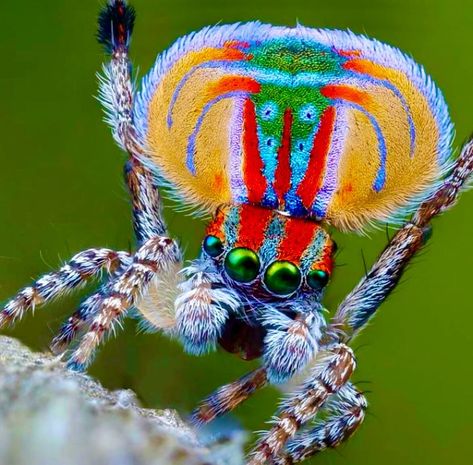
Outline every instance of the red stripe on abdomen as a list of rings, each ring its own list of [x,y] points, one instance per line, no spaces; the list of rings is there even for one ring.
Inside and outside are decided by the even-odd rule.
[[[329,106],[323,113],[321,117],[319,128],[314,138],[313,146],[310,155],[308,166],[304,177],[297,189],[296,193],[300,198],[305,208],[310,209],[322,185],[328,153],[330,148],[331,140],[331,136],[333,132],[336,113],[335,107]]]
[[[248,205],[242,205],[240,211],[240,217],[238,235],[235,245],[235,247],[248,247],[257,253],[264,241],[266,229],[272,217],[272,210]]]
[[[291,143],[291,136],[293,116],[291,109],[285,109],[281,144],[278,150],[277,159],[277,167],[275,173],[274,189],[279,201],[279,208],[284,208],[284,196],[289,190],[291,183],[291,170],[290,165]]]
[[[268,185],[263,173],[263,162],[260,155],[257,130],[256,115],[254,103],[249,98],[244,103],[243,120],[243,160],[242,164],[243,178],[247,189],[249,202],[261,204]]]
[[[278,251],[278,259],[291,261],[295,264],[299,264],[302,256],[307,248],[311,243],[314,237],[316,230],[320,228],[318,224],[314,222],[296,218],[288,217],[286,221],[284,232],[284,237],[279,246]]]
[[[334,100],[339,99],[347,101],[352,102],[359,105],[364,106],[370,103],[371,99],[370,95],[365,91],[360,90],[348,85],[327,85],[321,88],[321,94],[327,98]]]
[[[247,77],[233,76],[226,76],[218,81],[210,85],[206,92],[210,98],[214,98],[220,95],[234,91],[240,91],[250,93],[257,93],[261,91],[261,86],[258,82],[253,79]]]

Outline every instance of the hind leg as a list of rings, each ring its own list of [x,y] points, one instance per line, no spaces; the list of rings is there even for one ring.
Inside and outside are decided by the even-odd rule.
[[[324,420],[320,420],[311,428],[298,434],[295,438],[288,442],[285,451],[274,462],[278,465],[290,465],[301,462],[314,455],[328,448],[336,448],[349,438],[363,422],[367,406],[367,401],[363,394],[350,383],[338,390],[335,400],[331,402],[327,409],[325,410],[328,414]]]

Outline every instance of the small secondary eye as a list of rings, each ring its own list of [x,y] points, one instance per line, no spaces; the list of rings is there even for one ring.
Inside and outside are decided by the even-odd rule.
[[[211,235],[207,235],[209,236],[206,236],[203,242],[203,248],[206,253],[210,256],[212,257],[216,257],[220,255],[224,250],[224,247],[222,242],[218,237]]]
[[[268,289],[275,294],[280,295],[289,295],[299,288],[301,281],[301,274],[299,268],[291,262],[287,261],[274,261],[267,269],[264,278],[264,282]]]
[[[231,250],[226,256],[224,264],[227,273],[234,281],[245,283],[253,281],[258,275],[260,268],[260,261],[257,254],[253,251],[247,248],[239,247]]]
[[[307,278],[307,284],[312,288],[316,290],[320,290],[326,286],[328,282],[329,278],[329,274],[325,271],[321,270],[313,270],[308,273]]]

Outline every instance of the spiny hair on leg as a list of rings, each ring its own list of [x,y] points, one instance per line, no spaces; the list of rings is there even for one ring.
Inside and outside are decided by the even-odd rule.
[[[0,312],[0,327],[21,318],[29,310],[34,311],[36,306],[65,295],[84,283],[89,279],[101,273],[102,269],[112,273],[129,260],[129,254],[125,252],[118,252],[108,249],[88,249],[77,254],[56,272],[52,272],[44,275],[37,280],[30,286],[23,289],[12,299],[6,303],[5,307]]]
[[[132,157],[126,163],[124,169],[124,174],[131,197],[133,210],[133,225],[135,234],[138,244],[142,244],[151,237],[167,235],[167,229],[162,214],[162,207],[158,185],[155,178],[148,168],[134,157]]]
[[[92,320],[98,311],[101,300],[103,295],[107,294],[110,284],[109,282],[105,282],[100,288],[99,292],[95,293],[84,300],[73,314],[62,324],[58,333],[52,340],[50,347],[53,353],[58,354],[66,350],[72,342],[83,330],[88,328]],[[120,261],[120,265],[109,271],[112,277],[116,278],[124,272],[133,262],[133,256],[125,252],[118,252],[118,256],[121,257]]]
[[[322,391],[328,395],[337,392],[340,388],[346,384],[356,367],[356,360],[353,351],[349,346],[339,343],[334,343],[333,345],[320,347],[316,357],[311,364],[307,377],[293,392],[289,393],[281,403],[281,410],[292,409],[297,409],[308,400],[306,394],[318,390]],[[301,419],[302,424],[308,420]]]
[[[105,110],[105,121],[111,126],[114,139],[121,148],[135,155],[142,150],[136,142],[133,120],[133,105],[134,85],[131,79],[131,66],[128,54],[128,48],[135,18],[134,10],[123,0],[110,0],[99,15],[97,36],[100,43],[104,46],[105,50],[111,57],[110,62],[103,65],[103,75],[99,77],[99,99]]]
[[[367,402],[365,396],[350,383],[340,389],[336,395],[327,403],[325,411],[326,415],[324,419],[317,420],[313,426],[299,434],[286,445],[285,453],[275,462],[279,465],[287,465],[300,462],[317,453],[327,448],[335,448],[350,437],[361,424],[364,419],[367,406]]]
[[[58,354],[65,351],[69,345],[81,331],[83,329],[88,326],[98,310],[101,299],[101,293],[97,293],[90,296],[83,301],[78,308],[62,325],[57,335],[53,339],[50,346],[51,349],[54,354]]]
[[[252,395],[256,391],[264,387],[267,383],[266,371],[262,367],[252,372],[229,384],[222,386],[201,402],[200,406],[192,414],[191,419],[192,423],[198,426],[208,423],[220,416],[231,411]]]
[[[199,259],[192,262],[190,266],[185,268],[181,271],[187,278],[179,287],[181,292],[175,302],[176,332],[187,352],[196,355],[202,355],[214,350],[230,312],[238,313],[241,306],[241,300],[236,292],[226,286],[221,275],[211,261]]]
[[[96,349],[107,334],[113,333],[114,327],[146,292],[149,285],[158,272],[169,269],[172,263],[180,262],[181,254],[178,245],[171,239],[167,237],[154,237],[143,244],[134,255],[132,264],[120,275],[108,283],[103,293],[99,293],[100,297],[94,317],[91,322],[88,332],[83,336],[77,348],[73,353],[68,363],[69,367],[74,370],[83,371],[91,363]]]
[[[329,396],[336,392],[347,383],[355,368],[355,360],[352,350],[344,344],[335,344],[324,349],[318,357],[319,359],[305,383],[298,389],[284,400],[277,416],[273,421],[273,427],[261,437],[253,451],[249,465],[260,465],[269,462],[281,452],[287,442],[304,424],[313,419],[326,402]]]
[[[295,311],[296,318],[291,318],[282,312],[282,308],[273,307],[269,304],[262,310],[261,324],[268,330],[264,340],[264,347],[263,364],[267,371],[269,382],[273,384],[281,384],[286,382],[305,368],[315,356],[318,350],[320,340],[325,323],[322,313],[322,307],[316,301],[305,307],[303,302],[293,302],[285,306],[285,311]]]

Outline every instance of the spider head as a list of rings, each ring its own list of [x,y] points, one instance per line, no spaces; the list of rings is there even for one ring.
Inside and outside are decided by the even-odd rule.
[[[203,255],[215,263],[229,285],[248,294],[262,298],[287,298],[299,293],[321,293],[328,282],[332,270],[335,245],[326,231],[316,222],[307,219],[290,217],[274,210],[248,205],[221,207],[209,225],[203,243]]]

